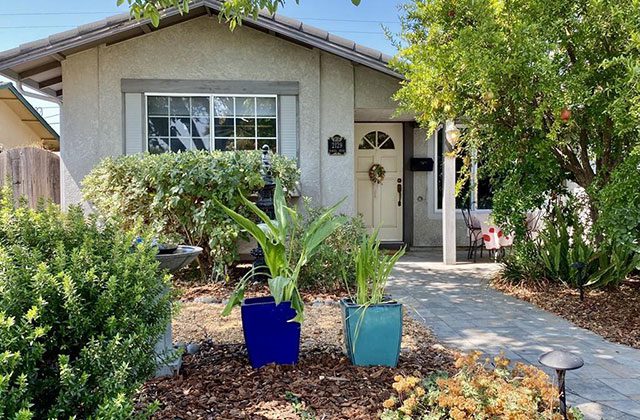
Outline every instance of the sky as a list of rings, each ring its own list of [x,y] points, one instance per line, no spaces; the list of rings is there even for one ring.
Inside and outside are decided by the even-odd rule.
[[[300,4],[296,4],[295,0],[287,0],[285,7],[280,9],[280,13],[352,40],[358,43],[393,55],[395,50],[384,34],[382,24],[393,32],[399,31],[398,8],[403,0],[361,0],[361,4],[356,7],[348,0],[300,0]],[[64,31],[80,25],[102,19],[111,15],[128,11],[126,4],[118,8],[115,0],[28,0],[20,2],[9,2],[5,1],[5,5],[0,11],[0,51],[11,49],[23,43],[44,38],[52,34]],[[43,115],[53,128],[59,131],[59,106],[50,102],[27,98]],[[0,82],[8,81],[0,77]]]

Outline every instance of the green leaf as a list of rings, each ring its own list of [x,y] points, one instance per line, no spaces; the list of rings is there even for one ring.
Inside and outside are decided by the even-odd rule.
[[[358,6],[360,5],[361,1],[362,0],[351,0],[353,5]]]
[[[278,277],[268,279],[268,282],[271,294],[274,297],[276,305],[278,305],[284,300],[284,296],[285,288],[291,284],[291,279],[280,276],[276,276]]]
[[[235,290],[229,298],[229,300],[222,313],[222,316],[226,317],[230,314],[235,306],[240,306],[244,298],[244,294],[245,290],[244,287],[240,288]]]

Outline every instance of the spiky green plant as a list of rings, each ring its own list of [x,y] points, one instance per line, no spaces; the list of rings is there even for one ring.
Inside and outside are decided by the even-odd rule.
[[[298,287],[299,274],[302,268],[316,252],[320,244],[336,230],[347,218],[334,216],[335,211],[342,201],[326,210],[304,229],[300,229],[302,217],[296,209],[288,206],[281,181],[277,179],[274,195],[274,209],[276,220],[271,220],[268,215],[240,193],[243,204],[263,222],[257,224],[218,201],[218,205],[239,225],[254,237],[263,250],[266,264],[270,272],[268,283],[272,295],[277,305],[285,301],[290,301],[292,307],[296,312],[296,317],[290,321],[303,322],[303,302]],[[222,315],[228,315],[234,307],[241,304],[246,286],[247,276],[244,277],[233,293]],[[293,244],[300,243],[299,250]]]
[[[391,271],[399,259],[406,252],[404,247],[393,254],[389,254],[380,249],[380,242],[377,237],[378,235],[378,229],[371,235],[365,235],[362,239],[360,246],[355,256],[356,270],[356,293],[354,302],[359,305],[374,305],[384,302],[384,294]]]

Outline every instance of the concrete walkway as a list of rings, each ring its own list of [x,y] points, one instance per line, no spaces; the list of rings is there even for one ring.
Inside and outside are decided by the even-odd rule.
[[[390,293],[404,303],[409,311],[428,326],[444,344],[465,351],[477,349],[493,356],[502,350],[510,360],[525,362],[539,366],[537,359],[541,353],[555,349],[569,350],[579,355],[586,361],[582,369],[567,374],[568,402],[580,408],[588,419],[640,419],[640,350],[612,343],[559,317],[492,289],[487,284],[486,279],[498,268],[497,264],[487,262],[467,264],[464,251],[458,257],[459,264],[455,266],[443,266],[439,252],[410,252],[397,264],[389,286]]]

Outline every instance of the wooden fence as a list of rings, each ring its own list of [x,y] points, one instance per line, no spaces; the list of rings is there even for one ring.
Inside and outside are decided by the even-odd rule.
[[[34,207],[40,198],[48,199],[60,205],[60,157],[54,153],[44,149],[33,147],[11,149],[0,153],[0,186],[10,181],[13,187],[14,197],[17,199],[23,196],[27,199],[30,206]]]

